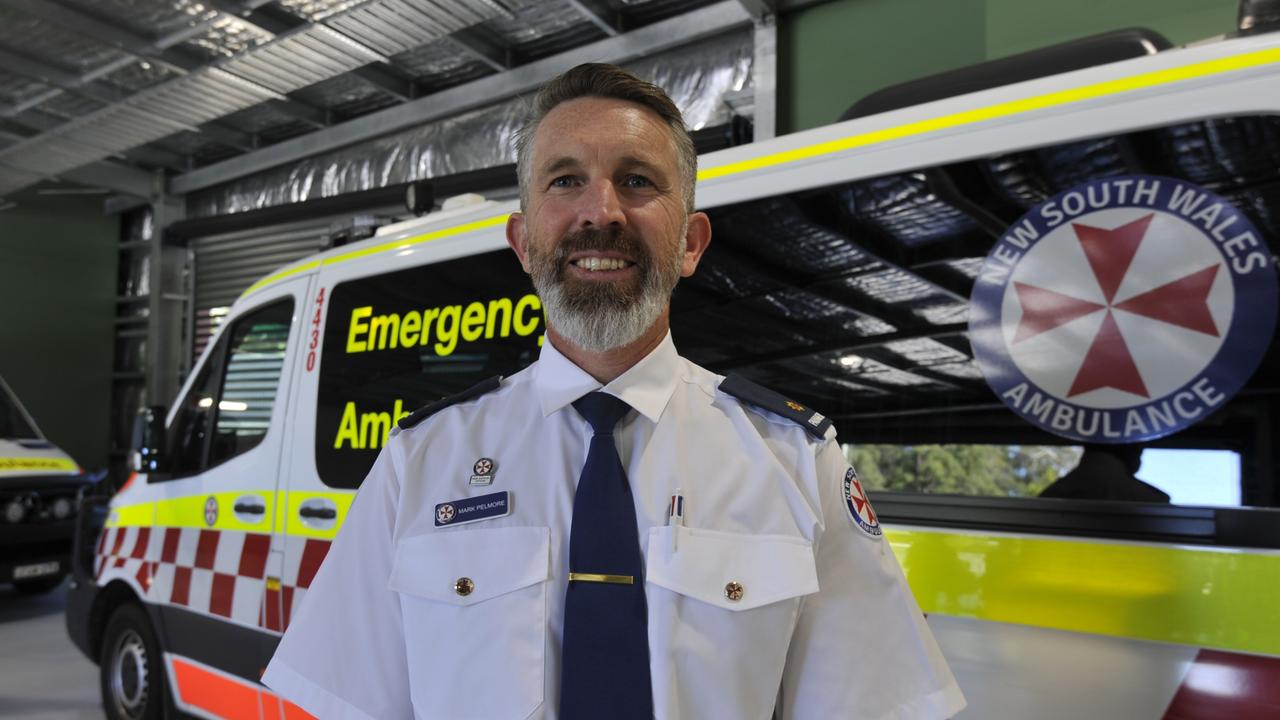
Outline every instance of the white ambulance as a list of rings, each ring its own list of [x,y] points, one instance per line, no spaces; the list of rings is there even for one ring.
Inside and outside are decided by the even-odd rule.
[[[1241,462],[1237,508],[1038,498],[1028,472],[958,473],[965,486],[915,488],[887,477],[874,498],[887,534],[969,701],[968,718],[1262,717],[1275,712],[1280,681],[1280,624],[1274,620],[1280,573],[1279,486],[1280,371],[1274,332],[1280,221],[1280,35],[1257,35],[1158,52],[902,107],[701,157],[697,205],[712,215],[714,241],[697,275],[677,288],[671,327],[682,354],[718,372],[739,372],[831,416],[851,453],[864,445],[906,449],[922,444],[964,449],[1124,442],[1236,452]],[[89,529],[68,610],[70,635],[101,668],[103,703],[111,718],[152,718],[170,706],[204,718],[302,717],[258,680],[340,527],[357,488],[395,423],[414,409],[534,361],[545,329],[541,306],[502,237],[513,203],[486,203],[382,228],[375,237],[297,262],[257,282],[236,302],[169,410],[158,414],[140,448],[143,467],[110,502],[100,534]]]
[[[11,583],[19,593],[42,593],[58,587],[69,573],[76,512],[84,495],[102,477],[87,475],[70,456],[47,439],[7,384],[0,377],[0,583]]]

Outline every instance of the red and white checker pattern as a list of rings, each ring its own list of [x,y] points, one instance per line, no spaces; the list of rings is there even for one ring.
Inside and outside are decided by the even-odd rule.
[[[95,554],[94,575],[99,585],[107,578],[130,577],[145,591],[149,591],[152,583],[151,564],[147,560],[150,537],[150,528],[105,528],[100,535]]]
[[[285,539],[285,565],[278,590],[268,587],[266,609],[262,624],[267,629],[284,632],[300,605],[304,596],[329,549],[332,541],[288,535]]]
[[[264,582],[271,545],[271,535],[193,528],[110,527],[103,530],[97,547],[95,576],[99,584],[114,577],[132,577],[145,592],[147,601],[181,606],[202,613],[223,617],[238,623],[282,632],[328,550],[329,541],[297,538],[286,553],[285,576],[277,583]]]

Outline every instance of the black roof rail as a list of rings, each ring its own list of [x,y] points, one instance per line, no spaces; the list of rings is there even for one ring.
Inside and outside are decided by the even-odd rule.
[[[1086,37],[909,81],[877,90],[857,101],[840,116],[840,122],[964,94],[1151,54],[1173,47],[1172,43],[1162,35],[1146,28],[1129,28]]]

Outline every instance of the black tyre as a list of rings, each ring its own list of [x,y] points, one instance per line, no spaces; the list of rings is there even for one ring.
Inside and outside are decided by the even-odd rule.
[[[159,720],[165,716],[165,678],[162,656],[152,628],[144,610],[137,605],[128,604],[118,607],[108,621],[103,638],[99,662],[100,688],[106,717],[112,720]]]
[[[66,574],[29,580],[15,581],[14,586],[17,592],[24,595],[33,595],[46,593],[59,587],[65,579]]]

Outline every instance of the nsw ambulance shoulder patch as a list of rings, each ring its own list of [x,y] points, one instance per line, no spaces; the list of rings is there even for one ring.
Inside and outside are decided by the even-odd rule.
[[[854,470],[851,466],[847,471],[843,481],[843,495],[848,513],[855,526],[869,537],[878,538],[882,536],[882,530],[877,517],[858,478]]]

